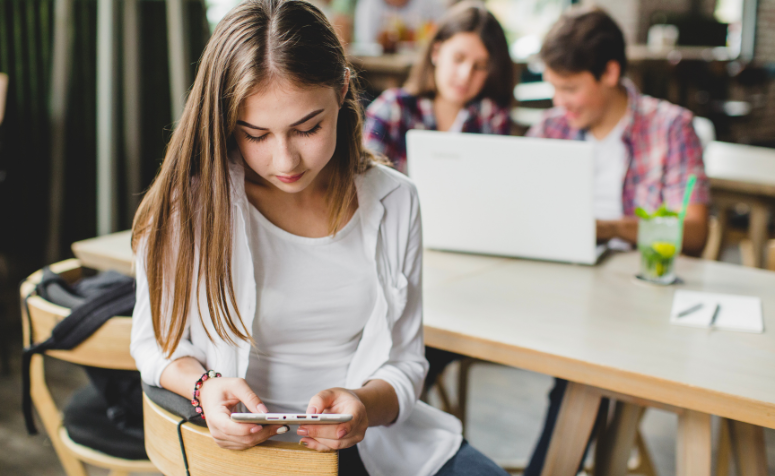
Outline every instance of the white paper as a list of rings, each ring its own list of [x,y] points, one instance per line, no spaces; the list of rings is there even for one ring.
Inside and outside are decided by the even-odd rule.
[[[758,333],[763,333],[762,305],[760,298],[747,296],[711,293],[683,290],[677,290],[674,295],[670,321],[672,324],[709,328],[716,305],[720,306],[719,313],[713,327],[718,329]],[[678,317],[679,313],[701,303],[702,307],[698,310],[682,317]]]

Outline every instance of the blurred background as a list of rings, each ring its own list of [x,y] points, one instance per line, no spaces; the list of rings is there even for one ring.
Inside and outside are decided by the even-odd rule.
[[[239,0],[0,0],[0,72],[8,75],[3,121],[0,127],[0,252],[3,256],[3,274],[15,282],[26,273],[68,255],[71,242],[106,232],[128,228],[142,191],[150,184],[164,155],[165,145],[196,70],[197,60],[216,23]],[[713,121],[717,140],[768,146],[775,146],[775,0],[604,0],[595,2],[609,10],[624,30],[632,66],[629,75],[645,94],[667,99]],[[521,87],[538,82],[538,88],[516,88],[515,112],[520,134],[531,122],[531,112],[550,106],[551,90],[541,86],[540,65],[533,60],[541,45],[541,38],[571,0],[489,0],[487,4],[505,26]],[[396,55],[363,55],[367,49],[352,43],[353,59],[372,97],[386,87],[402,84],[413,60],[413,45],[403,41]],[[111,31],[100,31],[100,5],[112,4],[107,23]],[[111,185],[109,192],[97,190],[100,171]],[[107,91],[98,92],[98,75],[109,78]],[[186,71],[178,72],[174,64],[184,65]],[[171,56],[170,38],[177,43]],[[173,22],[169,17],[172,12],[180,16]],[[98,146],[104,148],[99,162]]]
[[[129,228],[140,198],[155,176],[196,71],[198,59],[216,24],[239,0],[0,0],[0,349],[4,374],[15,364],[21,335],[17,285],[24,277],[45,264],[72,256],[70,246],[74,241]],[[630,64],[629,76],[645,94],[670,100],[709,120],[716,140],[775,148],[775,0],[600,0],[594,3],[607,9],[624,30]],[[541,65],[536,59],[543,36],[573,0],[487,0],[487,5],[505,27],[518,80],[513,104],[514,134],[523,134],[551,104],[552,88],[541,80]],[[375,45],[353,42],[353,16],[357,1],[316,0],[348,44],[352,61],[366,88],[366,102],[387,88],[403,84],[424,34],[393,25],[398,31],[385,33]],[[747,229],[747,208],[737,207],[731,222],[741,230]],[[537,389],[539,419],[544,391]],[[524,453],[528,451],[536,430],[531,430]]]

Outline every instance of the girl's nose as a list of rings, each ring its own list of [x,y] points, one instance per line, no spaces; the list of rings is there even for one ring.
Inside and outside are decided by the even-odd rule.
[[[298,156],[290,141],[286,138],[282,138],[277,141],[277,146],[273,155],[273,163],[278,173],[292,173],[297,168],[299,160]]]

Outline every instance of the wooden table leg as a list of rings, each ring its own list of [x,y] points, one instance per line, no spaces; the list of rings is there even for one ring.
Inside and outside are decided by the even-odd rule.
[[[767,241],[768,235],[767,227],[769,218],[769,211],[767,206],[762,203],[752,203],[749,218],[749,235],[753,245],[754,257],[754,263],[755,267],[759,268],[763,266],[764,249]]]
[[[717,449],[716,466],[715,476],[729,476],[731,457],[731,445],[729,433],[729,426],[724,418],[721,418],[721,423],[719,431],[719,440]]]
[[[725,419],[723,420],[728,426],[730,439],[732,448],[732,452],[737,469],[737,473],[741,476],[767,476],[768,472],[766,449],[763,428],[752,424]]]
[[[707,414],[691,410],[684,410],[679,416],[676,461],[677,459],[677,476],[710,476],[711,472],[711,416]]]
[[[549,445],[546,461],[541,476],[575,476],[586,448],[587,443],[594,425],[602,396],[598,389],[569,381],[562,403],[551,441]]]
[[[594,476],[622,476],[627,474],[627,467],[631,452],[634,445],[639,423],[645,408],[632,403],[617,401],[615,405],[614,414],[611,422],[596,445]]]

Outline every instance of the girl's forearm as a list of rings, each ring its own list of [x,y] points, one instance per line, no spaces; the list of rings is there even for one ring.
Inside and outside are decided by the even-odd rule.
[[[192,357],[183,357],[173,362],[165,368],[161,376],[160,381],[162,387],[186,398],[191,399],[194,386],[197,381],[202,375],[206,371],[200,362]]]
[[[368,382],[361,388],[353,391],[363,403],[366,409],[369,422],[369,426],[378,426],[387,425],[393,422],[398,418],[399,408],[398,398],[392,385],[383,380],[376,379]]]

